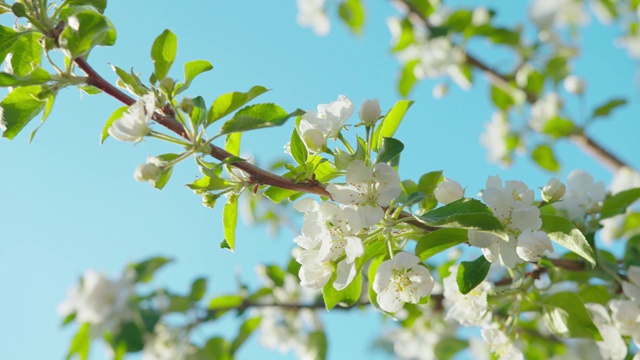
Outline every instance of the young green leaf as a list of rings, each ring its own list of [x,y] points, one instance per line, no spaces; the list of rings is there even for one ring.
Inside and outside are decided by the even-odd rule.
[[[175,59],[177,50],[177,39],[176,35],[166,28],[155,40],[151,49],[151,56],[154,66],[154,73],[158,81],[164,79],[167,75]]]
[[[327,339],[324,331],[322,329],[311,332],[308,336],[307,350],[310,355],[311,353],[313,359],[321,360],[325,360],[327,355]]]
[[[207,126],[233,112],[243,106],[256,97],[268,91],[264,86],[253,86],[248,92],[233,92],[221,95],[215,100],[209,110],[207,121]]]
[[[110,116],[107,120],[101,132],[101,135],[100,144],[103,144],[105,140],[109,137],[108,129],[109,131],[109,129],[115,121],[121,119],[124,113],[128,110],[128,106],[124,106],[115,110]]]
[[[601,219],[609,218],[616,215],[625,213],[628,207],[639,199],[640,199],[640,188],[636,188],[622,191],[612,196],[606,198],[603,204],[601,214]]]
[[[417,185],[417,191],[419,191],[425,195],[425,199],[420,202],[420,207],[422,211],[427,211],[432,209],[436,207],[438,203],[437,199],[435,198],[434,191],[442,179],[442,170],[427,173],[422,175]]]
[[[2,136],[9,139],[13,139],[28,123],[44,109],[45,105],[45,101],[39,100],[36,96],[43,88],[39,86],[15,87],[0,103],[0,107],[2,111],[2,119],[0,119],[0,127],[3,131]]]
[[[541,144],[534,149],[531,154],[533,160],[541,167],[546,170],[555,172],[559,171],[560,167],[559,163],[556,159],[554,155],[553,150],[550,146],[545,144]]]
[[[545,123],[544,127],[542,132],[549,135],[555,139],[563,137],[567,137],[575,133],[576,128],[573,122],[567,119],[556,116]]]
[[[462,294],[467,294],[480,284],[487,277],[491,264],[491,263],[487,261],[483,254],[474,261],[462,261],[459,266],[456,276],[456,280],[459,289]]]
[[[417,77],[415,75],[415,67],[419,64],[420,60],[413,60],[406,63],[403,67],[400,73],[400,77],[397,84],[398,90],[402,97],[407,97],[417,81]]]
[[[629,102],[625,99],[621,98],[615,98],[610,100],[606,103],[598,107],[593,111],[592,118],[605,117],[609,116],[612,111],[617,108],[625,105]]]
[[[375,131],[373,137],[373,142],[372,146],[373,150],[377,152],[382,145],[383,138],[388,137],[392,137],[403,119],[407,111],[414,102],[410,100],[398,100],[385,116],[378,127]]]
[[[478,200],[469,198],[462,198],[436,209],[427,212],[422,215],[417,217],[418,220],[430,226],[482,230],[480,231],[488,232],[505,239],[507,238],[502,225],[487,206]]]
[[[107,4],[107,0],[67,0],[63,2],[67,6],[77,6],[88,5],[92,6],[97,9],[100,13],[103,13],[106,8]]]
[[[272,103],[264,103],[245,107],[236,112],[233,117],[222,125],[220,134],[227,134],[235,132],[243,132],[251,130],[269,127],[280,126],[284,124],[289,118],[301,115],[302,111],[298,111],[289,114],[279,106]]]
[[[21,32],[16,32],[14,29],[0,25],[0,61],[4,61],[8,53],[12,51],[12,47],[15,42],[19,40],[20,37],[27,33]]]
[[[382,139],[382,145],[380,149],[379,148],[379,153],[376,159],[376,163],[385,163],[389,162],[398,157],[404,148],[404,144],[400,141],[390,137],[386,137]]]
[[[290,148],[292,156],[296,162],[300,165],[306,164],[309,154],[306,146],[300,137],[297,130],[294,127],[290,141]]]
[[[132,68],[130,74],[115,65],[110,65],[119,78],[117,85],[124,88],[133,93],[141,97],[150,92],[150,91],[141,81],[138,76],[134,73]]]
[[[242,133],[237,133],[227,134],[225,145],[225,150],[230,153],[234,155],[239,156],[241,144],[241,141]]]
[[[467,230],[454,228],[444,228],[426,234],[417,240],[415,251],[415,254],[423,261],[445,250],[462,243],[466,242],[468,239]]]
[[[238,206],[237,195],[233,195],[229,197],[229,198],[223,209],[223,231],[226,243],[228,244],[231,251],[233,252],[235,247],[235,235],[237,223],[238,211]]]
[[[339,9],[339,14],[343,21],[347,24],[354,34],[360,35],[364,24],[365,17],[365,13],[364,9],[360,0],[345,0],[340,4]]]
[[[36,69],[40,68],[42,55],[42,46],[40,42],[42,35],[33,31],[32,33],[27,33],[22,36],[13,44],[11,53],[12,53],[10,64],[11,64],[11,73],[17,77],[24,77],[31,73]]]
[[[83,323],[78,331],[75,335],[73,339],[66,359],[68,360],[72,358],[73,355],[77,354],[81,360],[86,360],[88,357],[92,338],[91,335],[90,323]]]
[[[338,274],[334,273],[322,290],[323,297],[327,311],[330,310],[339,304],[346,307],[353,305],[359,300],[362,289],[362,275],[358,269],[358,272],[354,279],[342,290],[336,290],[333,284]],[[361,259],[358,258],[359,262],[362,263]]]
[[[541,301],[541,305],[543,305],[543,318],[548,327],[555,335],[563,337],[580,338],[585,338],[598,341],[603,340],[589,313],[585,307],[582,299],[576,294],[572,292],[559,292],[548,296]]]
[[[207,286],[207,279],[205,278],[199,278],[195,280],[194,280],[191,286],[191,290],[189,296],[189,298],[193,301],[199,301],[205,294]]]
[[[556,243],[564,247],[580,256],[589,262],[593,268],[596,264],[596,257],[593,249],[584,236],[569,220],[561,217],[549,215],[541,215],[542,225],[541,230],[547,233],[550,239]]]
[[[236,308],[240,306],[243,302],[243,298],[239,295],[222,295],[224,296],[219,296],[215,298],[210,301],[208,309],[211,310],[226,310]]]
[[[209,62],[205,60],[196,60],[185,63],[184,68],[184,76],[185,78],[184,83],[179,83],[176,85],[174,95],[179,94],[187,89],[190,85],[193,80],[199,75],[205,72],[209,71],[213,69],[213,65]]]
[[[72,59],[78,57],[86,57],[94,46],[110,46],[115,44],[116,36],[116,31],[111,21],[94,8],[87,6],[77,6],[75,7],[69,7],[60,12],[60,18],[68,24],[61,33],[58,39],[60,47],[63,52],[68,57]]]
[[[131,264],[130,266],[135,272],[135,282],[147,282],[151,281],[156,271],[165,265],[173,261],[172,259],[161,257],[155,257],[136,264]]]

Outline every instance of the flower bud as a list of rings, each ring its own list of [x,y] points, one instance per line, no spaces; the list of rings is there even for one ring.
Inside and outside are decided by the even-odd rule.
[[[439,202],[443,204],[448,204],[463,197],[464,195],[464,190],[458,182],[445,178],[444,181],[440,182],[434,191],[434,195]]]
[[[155,164],[148,162],[147,163],[139,165],[136,169],[134,173],[134,177],[136,181],[142,182],[147,181],[154,185],[159,179],[162,174],[162,169]]]
[[[547,202],[550,203],[556,202],[562,199],[566,191],[566,186],[556,178],[551,178],[547,183],[541,190],[542,194],[542,199]]]
[[[306,145],[309,151],[316,153],[318,153],[322,151],[326,145],[326,140],[323,134],[319,129],[312,128],[305,131],[300,135],[302,139]]]
[[[381,110],[380,105],[378,99],[374,99],[370,100],[365,99],[361,104],[358,113],[361,120],[364,124],[368,125],[372,125],[376,123],[379,119],[381,114]]]
[[[566,91],[573,94],[580,95],[584,92],[585,88],[585,84],[583,80],[577,76],[573,75],[569,75],[564,79],[563,84]]]
[[[440,99],[447,95],[448,91],[448,86],[444,83],[439,83],[433,88],[432,93],[433,97],[436,99]]]

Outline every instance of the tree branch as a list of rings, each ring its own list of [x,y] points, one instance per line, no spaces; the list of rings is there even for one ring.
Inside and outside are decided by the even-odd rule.
[[[572,135],[569,139],[586,153],[594,158],[611,171],[614,172],[625,166],[629,167],[629,165],[623,161],[617,156],[605,148],[585,133]],[[489,78],[491,82],[511,87],[513,86],[507,77],[489,66],[480,60],[475,56],[465,51],[465,62],[469,65],[474,67],[485,73]],[[393,2],[402,4],[413,17],[423,24],[428,29],[432,29],[432,26],[422,13],[408,0],[390,0]],[[532,104],[536,102],[538,98],[535,94],[525,89],[519,89],[525,93],[527,101]]]

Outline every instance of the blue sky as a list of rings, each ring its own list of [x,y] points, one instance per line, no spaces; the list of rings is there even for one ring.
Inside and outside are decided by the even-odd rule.
[[[263,228],[240,227],[235,254],[221,249],[221,207],[212,210],[200,206],[200,199],[182,185],[193,180],[198,171],[191,161],[180,164],[168,186],[161,192],[132,179],[133,170],[148,157],[173,150],[169,145],[149,141],[135,146],[110,140],[100,147],[99,135],[106,118],[120,104],[104,95],[88,96],[70,88],[59,95],[53,113],[32,144],[28,144],[29,128],[12,142],[1,138],[0,203],[0,359],[37,359],[62,358],[70,342],[73,329],[62,329],[55,308],[88,267],[117,276],[128,263],[156,255],[172,257],[177,261],[160,272],[153,284],[184,292],[197,276],[209,277],[208,297],[235,291],[235,274],[255,285],[254,265],[260,262],[285,264],[294,236],[284,229],[278,238],[269,237]],[[357,105],[364,99],[378,97],[384,110],[400,98],[395,89],[398,65],[388,51],[390,38],[385,21],[396,11],[385,1],[366,1],[369,17],[362,37],[355,38],[332,16],[332,32],[322,39],[296,25],[294,1],[195,1],[138,0],[110,2],[107,12],[119,32],[115,47],[95,49],[88,61],[108,79],[115,80],[108,64],[134,69],[146,78],[152,69],[149,51],[153,39],[167,27],[180,38],[173,76],[180,77],[184,61],[207,58],[215,69],[198,80],[185,96],[203,95],[209,103],[219,94],[260,85],[273,89],[260,100],[275,102],[287,109],[308,109],[335,100],[340,93],[349,96]],[[504,179],[521,179],[533,188],[542,186],[552,174],[539,170],[524,158],[518,158],[512,168],[504,169],[486,162],[478,137],[492,113],[484,77],[477,73],[478,82],[468,93],[454,87],[446,98],[435,101],[430,94],[435,81],[425,81],[409,96],[416,101],[396,137],[405,143],[400,177],[417,179],[421,174],[438,169],[467,187],[470,196],[483,187],[487,176],[498,174]],[[638,81],[636,63],[628,58],[624,50],[613,46],[613,39],[621,33],[616,27],[605,29],[593,18],[580,39],[584,46],[573,70],[588,80],[584,106],[588,110],[614,96],[627,96],[632,104],[592,128],[589,133],[639,169],[637,133]],[[331,359],[369,355],[369,347],[382,323],[373,312],[351,314],[333,313],[326,317]],[[290,124],[283,129],[269,129],[244,136],[243,154],[253,154],[262,165],[284,156],[282,146],[289,140]],[[563,165],[560,176],[563,180],[572,169],[581,168],[608,183],[611,174],[570,144],[562,143],[556,147]],[[507,0],[489,2],[498,10],[498,21],[509,24],[526,21],[526,8]],[[475,42],[471,50],[495,64],[509,66],[511,59],[506,53]],[[254,339],[238,356],[253,359],[260,349]],[[211,328],[214,333],[233,334],[238,330],[227,323]],[[569,113],[577,115],[581,106],[576,98],[568,98]],[[261,359],[282,359],[278,352],[260,352]],[[104,355],[99,347],[92,352],[92,359],[101,359]],[[6,26],[14,20],[5,14],[0,20]],[[472,5],[476,1],[452,2]]]

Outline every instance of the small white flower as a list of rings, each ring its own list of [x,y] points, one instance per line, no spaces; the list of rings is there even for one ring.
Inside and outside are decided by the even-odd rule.
[[[354,160],[349,165],[346,172],[346,180],[349,185],[344,185],[328,184],[327,189],[335,201],[347,205],[358,205],[357,210],[361,217],[363,227],[367,227],[375,224],[382,219],[384,215],[383,206],[387,206],[401,193],[400,180],[398,174],[391,166],[385,163],[378,163],[373,171],[360,160]]]
[[[134,173],[134,179],[139,182],[149,182],[153,187],[159,179],[162,174],[161,163],[158,158],[154,157],[148,157],[147,163],[138,165]]]
[[[109,331],[112,327],[116,326],[120,321],[129,319],[131,315],[131,310],[128,303],[130,298],[133,294],[133,282],[131,273],[125,273],[121,279],[117,280],[108,279],[104,274],[98,273],[92,270],[87,270],[84,275],[80,286],[73,287],[69,290],[67,299],[58,306],[58,314],[65,316],[75,313],[78,323],[90,323],[96,335]]]
[[[566,192],[566,187],[559,179],[555,178],[550,178],[546,185],[541,189],[541,193],[542,199],[546,202],[550,203],[560,201]]]
[[[615,326],[620,332],[621,335],[626,336],[631,336],[636,344],[640,344],[640,307],[634,301],[628,300],[610,300],[608,305],[612,312],[612,319]]]
[[[532,5],[530,9],[530,16],[539,28],[545,29],[553,27],[559,27],[567,25],[575,26],[584,24],[588,22],[588,16],[582,0],[536,0]]]
[[[630,33],[623,37],[616,39],[615,45],[622,47],[626,49],[630,57],[637,59],[640,58],[640,31],[635,33]]]
[[[537,131],[543,131],[548,121],[549,121],[557,116],[562,106],[561,100],[556,93],[548,93],[536,101],[531,107],[531,118],[529,121],[530,126]]]
[[[440,83],[433,87],[432,94],[435,99],[440,99],[447,95],[447,94],[449,90],[447,84],[443,83]]]
[[[478,27],[484,25],[488,23],[491,17],[491,15],[489,11],[486,7],[482,6],[475,8],[472,13],[472,25]]]
[[[541,231],[533,231],[530,230],[524,231],[518,236],[516,251],[520,258],[526,261],[538,261],[544,253],[545,251],[554,252],[553,246],[547,234]]]
[[[330,29],[330,24],[329,19],[325,12],[324,8],[325,0],[297,0],[298,13],[297,17],[297,21],[300,26],[312,28],[316,35],[320,36],[324,36],[328,34]]]
[[[463,197],[464,195],[464,190],[461,185],[457,182],[446,177],[443,181],[439,183],[434,191],[434,195],[439,202],[443,204],[448,204]]]
[[[481,335],[489,347],[490,351],[495,355],[498,360],[520,360],[525,358],[522,353],[503,332],[496,328],[492,327],[490,328],[483,328],[481,331]]]
[[[610,186],[611,194],[614,195],[620,192],[631,189],[636,188],[640,188],[640,174],[631,168],[625,166],[618,169],[612,178]]]
[[[509,150],[507,146],[507,142],[510,131],[510,125],[504,113],[500,112],[495,112],[492,117],[490,122],[485,123],[485,131],[480,137],[480,142],[488,151],[487,158],[490,162],[508,166],[510,162],[509,154]]]
[[[563,81],[563,84],[566,91],[570,93],[579,95],[583,93],[585,89],[585,82],[580,77],[573,75],[569,75],[571,76],[567,76]]]
[[[453,266],[449,269],[450,275],[443,279],[444,293],[444,306],[446,310],[445,316],[445,320],[453,319],[464,326],[478,326],[486,324],[491,320],[492,315],[488,309],[487,296],[492,287],[489,282],[484,281],[470,292],[466,294],[462,294],[459,290],[456,279],[458,266]]]
[[[340,95],[337,100],[328,104],[321,104],[317,106],[317,111],[309,110],[303,116],[296,129],[311,152],[320,152],[324,147],[328,138],[336,139],[341,130],[354,111],[354,106],[350,99],[344,95]]]
[[[188,338],[185,337],[180,329],[176,329],[170,328],[159,322],[154,329],[154,334],[145,339],[145,342],[142,356],[142,360],[181,360],[186,359],[189,354],[193,352],[194,348],[189,343]]]
[[[333,272],[333,268],[329,262],[320,262],[318,259],[318,250],[304,250],[297,256],[296,261],[302,265],[299,271],[300,283],[301,286],[308,289],[317,290],[322,289],[329,280]]]
[[[566,216],[571,220],[578,223],[584,224],[585,216],[596,213],[600,208],[605,197],[605,184],[601,181],[596,183],[590,175],[584,171],[578,170],[574,170],[567,176],[567,191],[562,201],[553,204],[557,211]]]
[[[613,325],[611,317],[603,305],[596,303],[586,303],[585,306],[591,315],[594,323],[602,336],[603,340],[597,342],[600,353],[604,359],[619,360],[625,359],[628,349],[626,344],[617,328]]]
[[[428,269],[420,264],[420,259],[415,255],[405,252],[399,252],[390,260],[384,261],[378,268],[374,279],[373,288],[377,295],[377,301],[382,310],[392,313],[399,311],[402,307],[404,302],[417,303],[423,298],[430,294],[434,286],[434,281]]]
[[[373,99],[369,100],[366,99],[362,102],[358,112],[361,121],[367,125],[372,125],[376,123],[379,119],[381,115],[381,109],[378,98]]]
[[[149,127],[149,122],[154,112],[155,106],[155,99],[153,94],[150,93],[143,96],[144,97],[131,105],[121,118],[115,121],[108,130],[109,135],[117,140],[125,142],[139,142],[151,131]]]
[[[632,265],[627,270],[627,278],[631,281],[624,281],[622,284],[623,292],[627,297],[635,302],[640,306],[640,266],[636,266]]]

